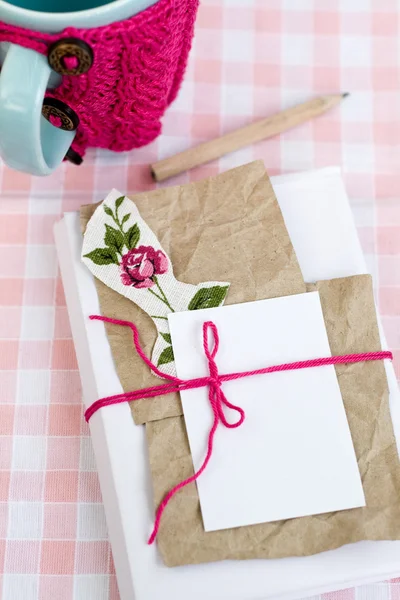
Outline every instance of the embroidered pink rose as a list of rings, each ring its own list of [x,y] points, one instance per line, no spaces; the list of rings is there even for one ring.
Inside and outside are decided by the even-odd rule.
[[[149,288],[155,285],[156,281],[154,280],[155,276],[168,272],[168,260],[165,254],[160,250],[156,250],[150,246],[139,246],[128,251],[122,258],[120,265],[122,283],[127,286],[132,286],[136,288]]]

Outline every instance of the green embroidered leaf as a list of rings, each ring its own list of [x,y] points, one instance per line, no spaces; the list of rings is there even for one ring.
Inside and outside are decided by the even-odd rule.
[[[229,286],[214,286],[209,288],[202,288],[196,292],[188,306],[188,310],[195,310],[216,307],[220,305],[224,299],[227,293]]]
[[[160,334],[166,342],[170,344],[172,343],[171,336],[170,334],[166,333],[159,332]]]
[[[160,366],[174,361],[174,356],[172,346],[167,346],[162,352],[158,360],[157,366]]]
[[[105,248],[98,248],[83,256],[88,258],[97,265],[102,265],[117,264],[118,266],[119,262],[115,250],[112,248],[109,247]]]
[[[113,212],[112,212],[111,208],[104,204],[103,203],[103,208],[105,213],[110,216],[113,216]]]
[[[118,210],[118,209],[121,205],[123,202],[125,197],[124,196],[120,196],[122,197],[117,198],[115,202],[115,206],[117,210]]]
[[[140,232],[139,228],[137,224],[134,224],[133,226],[129,228],[127,232],[125,234],[125,242],[128,248],[128,249],[132,249],[136,247],[138,242],[140,238]]]
[[[121,231],[114,228],[107,224],[106,225],[106,232],[104,238],[104,242],[108,247],[113,248],[120,253],[124,245],[124,236]]]
[[[125,215],[122,220],[121,225],[122,225],[130,218],[130,214],[129,213]]]

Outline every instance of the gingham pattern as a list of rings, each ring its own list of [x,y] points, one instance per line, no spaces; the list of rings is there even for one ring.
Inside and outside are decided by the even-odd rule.
[[[94,460],[88,429],[82,417],[81,390],[52,236],[52,225],[64,211],[78,209],[81,204],[100,200],[113,187],[129,192],[152,188],[147,163],[323,92],[349,91],[358,96],[360,109],[349,101],[342,108],[271,141],[264,142],[175,179],[172,183],[181,183],[209,175],[256,158],[262,158],[271,174],[341,163],[362,243],[375,282],[380,309],[389,343],[394,352],[400,376],[400,182],[399,44],[400,2],[394,0],[203,0],[198,16],[196,36],[185,83],[178,99],[164,118],[164,135],[150,146],[126,155],[92,151],[80,168],[64,165],[51,176],[40,180],[1,167],[0,178],[0,470],[0,566],[3,600],[118,600],[118,595]],[[400,580],[324,595],[324,600],[395,600],[400,597]]]

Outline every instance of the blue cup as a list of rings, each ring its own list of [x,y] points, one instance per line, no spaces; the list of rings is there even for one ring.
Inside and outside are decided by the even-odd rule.
[[[2,42],[0,46],[0,59],[2,63],[0,78],[0,156],[7,165],[15,169],[36,175],[48,175],[61,163],[71,145],[75,135],[75,131],[68,131],[55,127],[42,116],[42,108],[46,90],[57,85],[60,81],[60,75],[52,70],[46,57],[32,50],[13,44]],[[68,27],[82,28],[86,29],[98,27],[126,19],[154,4],[158,0],[12,0],[6,1],[0,0],[0,21],[9,24],[45,33],[57,33]]]

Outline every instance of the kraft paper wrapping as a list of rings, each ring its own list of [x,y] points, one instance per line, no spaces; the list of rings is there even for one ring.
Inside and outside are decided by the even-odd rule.
[[[336,548],[345,544],[363,540],[400,539],[400,477],[399,462],[389,409],[387,384],[383,361],[335,366],[360,469],[367,506],[363,508],[207,533],[203,529],[197,488],[193,485],[183,489],[166,508],[157,540],[165,563],[170,566],[230,559],[271,558],[308,555]],[[369,276],[354,277],[320,282],[308,288],[319,291],[332,354],[342,354],[375,351],[381,349],[372,291],[372,284]],[[147,429],[150,457],[155,493],[155,502],[159,503],[166,492],[179,481],[194,473],[183,417],[149,423]]]
[[[274,194],[260,162],[256,162],[199,183],[142,194],[135,197],[135,203],[171,258],[176,277],[191,283],[211,278],[231,281],[227,304],[303,292],[312,288],[319,291],[332,354],[358,353],[380,350],[380,343],[370,276],[360,276],[321,282],[306,288]],[[158,536],[158,544],[165,564],[171,566],[230,559],[271,558],[307,555],[333,549],[345,544],[362,540],[400,539],[400,467],[389,409],[387,383],[383,361],[336,366],[336,370],[355,448],[367,503],[365,508],[213,532],[204,533],[196,484],[183,488],[165,509]],[[137,423],[147,422],[146,427],[156,506],[171,487],[193,474],[193,467],[179,399],[172,396],[132,403],[132,412]],[[108,334],[115,362],[124,391],[159,383],[135,356],[129,331],[109,326]],[[96,282],[102,314],[135,321],[149,355],[156,336],[152,322],[140,309],[99,282]],[[82,207],[83,227],[93,211],[93,207]]]
[[[231,285],[225,304],[239,303],[244,301],[305,292],[305,284],[276,198],[262,162],[256,161],[212,178],[182,186],[161,189],[135,196],[134,200],[142,217],[153,231],[172,262],[175,277],[183,282],[195,284],[208,280],[229,281]],[[157,385],[161,382],[145,368],[132,346],[130,331],[123,328],[107,326],[107,332],[121,384],[125,391]],[[146,354],[150,357],[157,335],[156,330],[150,317],[137,306],[96,280],[102,314],[116,318],[124,318],[137,324]],[[133,402],[131,408],[136,424],[181,415],[182,411],[179,394],[171,394],[158,398]],[[82,227],[84,228],[97,206],[89,205],[81,208]]]

